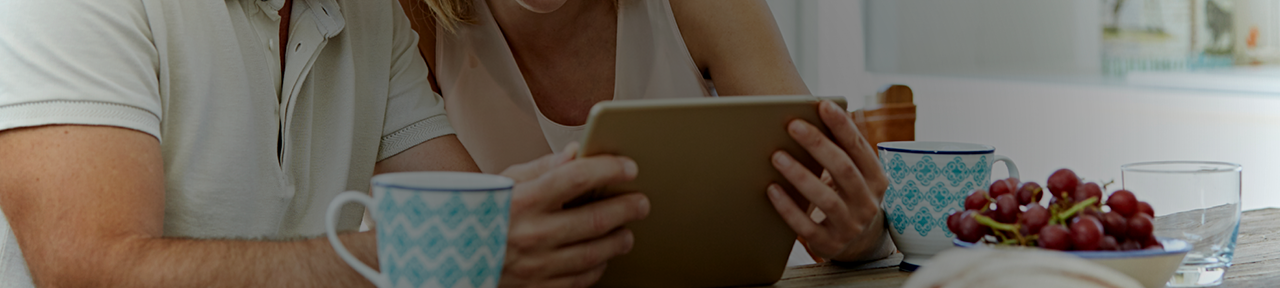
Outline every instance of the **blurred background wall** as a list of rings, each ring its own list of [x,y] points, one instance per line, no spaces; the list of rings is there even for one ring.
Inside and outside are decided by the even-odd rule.
[[[1217,69],[1130,72],[1126,75],[1102,75],[1103,13],[1112,2],[1101,1],[1003,0],[768,0],[801,76],[814,94],[849,96],[852,110],[861,106],[865,96],[888,84],[908,84],[914,91],[917,108],[916,139],[981,143],[997,146],[997,153],[1014,158],[1025,181],[1043,182],[1057,168],[1071,168],[1091,181],[1120,181],[1120,164],[1160,160],[1208,160],[1243,164],[1243,209],[1280,206],[1280,71],[1264,63],[1249,63],[1237,55],[1235,66]],[[1236,22],[1251,16],[1251,23],[1235,23],[1238,34],[1231,36],[1239,54],[1266,49],[1277,23],[1274,0],[1253,1],[1237,0],[1234,5],[1254,4],[1252,12],[1238,12]],[[1254,43],[1265,47],[1247,48],[1249,34],[1256,34]],[[1249,25],[1258,24],[1258,32],[1248,33]],[[1001,167],[992,176],[1006,175]]]

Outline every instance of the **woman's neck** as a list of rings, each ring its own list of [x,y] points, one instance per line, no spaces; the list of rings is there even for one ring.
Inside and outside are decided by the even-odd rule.
[[[606,0],[569,0],[557,10],[549,13],[536,13],[528,10],[512,0],[490,0],[486,3],[512,49],[543,51],[571,44],[583,40],[584,31],[594,30],[609,21],[616,23],[616,14],[613,2]],[[617,27],[614,25],[605,25],[609,27]]]

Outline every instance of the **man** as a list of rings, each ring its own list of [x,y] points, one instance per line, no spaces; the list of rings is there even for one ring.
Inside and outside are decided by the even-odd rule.
[[[58,1],[12,0],[0,2],[0,204],[13,234],[0,234],[0,285],[123,287],[342,287],[370,285],[341,261],[323,237],[323,212],[335,194],[345,190],[366,190],[372,174],[420,170],[479,170],[453,135],[439,97],[430,92],[425,65],[416,48],[417,38],[395,0],[248,0],[202,1],[152,0],[92,0]],[[508,251],[502,285],[585,286],[599,278],[607,259],[630,250],[631,233],[617,227],[648,215],[648,200],[637,193],[563,211],[560,204],[595,186],[632,180],[638,171],[633,161],[618,157],[572,158],[573,149],[514,167],[503,174],[516,179]],[[376,266],[374,234],[354,232],[362,212],[353,205],[344,210],[339,225],[344,243],[361,259]]]

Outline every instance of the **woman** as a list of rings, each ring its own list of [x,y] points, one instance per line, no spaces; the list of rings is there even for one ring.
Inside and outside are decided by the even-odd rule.
[[[418,44],[432,71],[432,83],[445,99],[446,109],[459,138],[483,171],[494,174],[513,164],[529,161],[579,139],[591,106],[604,100],[727,95],[810,95],[792,62],[765,1],[666,0],[400,0],[421,37]],[[789,162],[790,156],[780,152],[775,157],[774,165],[827,215],[827,219],[814,222],[791,199],[769,191],[770,198],[791,227],[808,242],[811,253],[830,260],[855,261],[880,258],[891,252],[877,205],[887,184],[872,152],[852,126],[828,122],[828,126],[845,127],[838,145],[825,137],[810,142],[810,152],[827,160],[824,165],[835,177],[832,185],[824,185],[816,176]],[[814,126],[799,121],[791,126],[792,137],[815,136],[804,133]],[[837,109],[824,110],[824,120],[848,121],[847,113]]]

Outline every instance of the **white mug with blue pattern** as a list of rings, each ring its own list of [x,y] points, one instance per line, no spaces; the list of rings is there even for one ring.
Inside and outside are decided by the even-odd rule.
[[[505,254],[510,202],[513,180],[502,176],[459,172],[405,172],[378,175],[372,178],[373,198],[355,190],[341,193],[331,202],[326,215],[327,234],[330,242],[341,258],[378,287],[497,287]],[[376,223],[377,253],[380,271],[374,270],[353,256],[340,242],[335,231],[336,216],[346,202],[357,202],[369,208]]]
[[[1019,178],[1017,166],[1007,157],[994,154],[995,148],[987,145],[965,143],[904,141],[906,142],[882,142],[877,145],[882,167],[890,181],[881,206],[890,230],[890,235],[898,250],[905,255],[899,267],[904,271],[913,271],[935,254],[953,246],[954,235],[946,226],[946,217],[954,212],[963,211],[964,198],[974,189],[985,188],[990,184],[992,166],[997,162],[1004,162],[1011,178]]]

